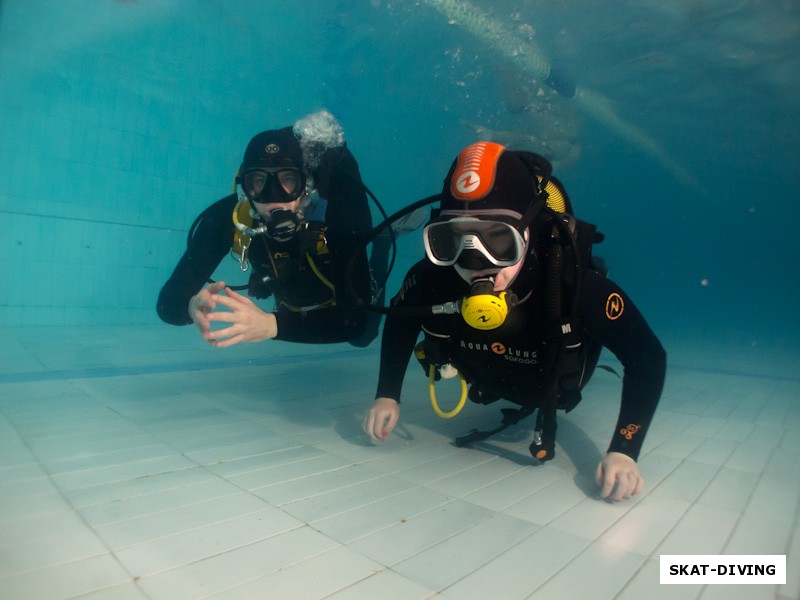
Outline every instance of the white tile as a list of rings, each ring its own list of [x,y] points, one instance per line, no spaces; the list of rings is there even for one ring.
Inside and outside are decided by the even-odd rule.
[[[716,473],[714,478],[700,496],[698,502],[707,505],[740,512],[747,504],[751,491],[754,487],[758,478],[756,474],[724,467]]]
[[[773,402],[769,401],[764,404],[763,409],[756,418],[755,422],[760,425],[780,427],[785,425],[787,416],[789,413],[789,403],[781,402]]]
[[[4,522],[42,514],[69,511],[72,507],[67,503],[62,494],[55,491],[44,491],[48,487],[46,482],[35,481],[30,483],[35,485],[34,489],[44,492],[31,495],[24,495],[25,490],[30,489],[30,484],[21,485],[18,490],[6,491],[0,498],[0,508],[2,512],[0,518],[0,529]]]
[[[800,450],[781,450],[775,449],[771,454],[764,470],[765,477],[783,479],[785,485],[795,488],[800,487],[800,477],[797,473],[796,467],[800,462]]]
[[[150,575],[171,568],[180,567],[276,536],[282,533],[302,527],[302,523],[275,508],[268,508],[263,510],[209,523],[196,528],[165,536],[151,539],[135,545],[116,550],[115,554],[123,565],[131,572],[139,576]]]
[[[16,438],[16,432],[0,432],[0,476],[3,476],[2,480],[6,481],[11,477],[23,471],[27,468],[32,469],[38,467],[36,459],[27,447],[20,439]]]
[[[656,450],[639,458],[637,462],[641,474],[645,481],[643,490],[644,494],[655,493],[681,464],[681,460],[670,456],[659,454]],[[671,487],[671,484],[666,484],[667,489]]]
[[[361,483],[384,477],[382,473],[363,465],[348,465],[341,468],[330,469],[322,472],[310,473],[305,476],[264,487],[259,487],[252,490],[254,494],[277,506],[312,498],[325,494],[330,491],[348,487]]]
[[[792,515],[783,515],[779,513],[770,513],[762,515],[745,515],[740,518],[732,532],[725,546],[723,554],[785,554],[792,535],[795,523]]]
[[[229,476],[228,480],[246,490],[256,490],[260,489],[267,490],[272,486],[276,486],[303,479],[318,474],[349,467],[350,463],[345,459],[313,450],[309,451],[302,450],[297,453],[306,456],[301,460],[294,460],[257,470]]]
[[[680,434],[689,435],[697,435],[704,439],[706,438],[701,431],[695,434],[687,433],[687,429],[693,426],[697,416],[666,408],[665,403],[665,399],[662,395],[662,399],[655,414],[650,431],[647,438],[649,441],[651,432],[659,433],[668,437]]]
[[[61,491],[68,493],[84,488],[114,484],[169,472],[190,469],[197,465],[177,454],[148,460],[137,461],[96,468],[91,468],[54,475],[52,478]]]
[[[409,518],[392,526],[354,542],[350,546],[357,551],[386,566],[391,566],[445,540],[491,516],[491,512],[477,506],[458,501],[454,501],[425,513]]]
[[[251,473],[305,460],[324,456],[328,453],[316,447],[305,445],[295,445],[287,440],[282,446],[278,442],[274,449],[264,452],[232,458],[205,465],[207,469],[223,477],[231,479],[235,476]],[[242,477],[241,482],[248,481]],[[254,485],[250,481],[247,485]]]
[[[609,546],[601,542],[593,543],[564,567],[556,572],[540,587],[526,598],[530,600],[542,600],[556,598],[590,598],[594,600],[610,600],[616,597],[628,580],[633,577],[645,561],[645,557],[634,553],[626,552],[614,546]]]
[[[245,437],[247,439],[218,439],[205,435],[201,432],[192,432],[188,438],[190,442],[185,441],[182,447],[183,453],[190,459],[199,464],[209,465],[265,453],[298,445],[297,441],[292,440],[269,429],[263,428],[237,438]],[[208,423],[211,430],[216,426],[212,423]]]
[[[409,442],[391,439],[388,443],[384,443],[374,448],[376,456],[370,463],[371,467],[390,474],[401,474],[405,471],[410,470],[430,462],[439,460],[457,453],[459,449],[447,444],[427,442]]]
[[[434,591],[388,569],[383,570],[357,582],[325,598],[325,600],[374,600],[378,598],[382,600],[427,600],[433,597],[440,598]]]
[[[532,524],[500,514],[481,521],[459,533],[394,565],[393,570],[427,587],[438,590],[443,589],[465,577],[481,566],[489,562],[496,556],[509,550],[536,531],[538,527]]]
[[[326,490],[322,493],[295,501],[281,504],[281,508],[286,512],[305,522],[311,523],[329,518],[346,512],[360,511],[363,507],[392,497],[416,488],[416,485],[396,476],[382,475],[353,483],[345,486]]]
[[[589,437],[583,438],[567,446],[562,446],[559,440],[556,445],[555,458],[547,463],[548,468],[557,469],[569,474],[573,474],[577,471],[583,471],[584,473],[593,472],[608,445],[611,435],[611,430],[607,429],[602,432]],[[526,458],[530,456],[529,451],[525,448]],[[531,463],[537,466],[537,461],[531,459]]]
[[[670,434],[662,443],[654,447],[651,453],[655,453],[680,459],[691,457],[693,453],[707,438],[703,436],[683,433]],[[650,441],[650,431],[646,440]]]
[[[716,416],[708,416],[706,417],[697,417],[693,422],[683,433],[689,435],[700,435],[707,438],[711,438],[727,424],[726,420]]]
[[[736,442],[728,440],[721,440],[713,438],[709,438],[699,446],[695,450],[691,455],[691,459],[695,462],[704,463],[715,466],[721,466],[727,461],[734,451],[737,445]]]
[[[741,443],[750,437],[757,426],[750,421],[736,420],[728,419],[723,426],[714,435],[715,438],[733,441],[737,443]]]
[[[589,540],[595,539],[635,506],[636,500],[625,502],[619,502],[615,503],[603,501],[595,497],[585,498],[549,522],[547,527]]]
[[[431,444],[395,440],[391,438],[380,444],[373,443],[363,431],[359,420],[355,426],[358,431],[343,430],[341,426],[337,426],[336,430],[324,440],[307,439],[306,442],[317,449],[346,459],[352,463],[364,464],[369,463],[374,468],[381,468],[388,472],[396,472],[397,468],[378,467],[383,459],[408,451],[415,450],[419,451],[423,448],[432,448]]]
[[[109,502],[87,506],[81,509],[81,514],[91,526],[97,527],[119,521],[128,520],[149,515],[182,508],[223,496],[228,496],[242,493],[240,489],[219,478],[209,478],[209,479],[179,486],[128,496]]]
[[[158,512],[152,512],[141,515],[132,514],[128,518],[120,519],[104,524],[93,524],[94,529],[107,546],[114,550],[185,532],[200,529],[210,524],[228,520],[265,510],[267,506],[263,500],[241,491],[231,494],[206,500],[199,496],[196,503],[190,504],[171,503],[167,498],[161,498]]]
[[[66,490],[64,494],[71,504],[78,508],[121,501],[177,488],[185,487],[217,479],[215,475],[200,467],[163,472],[132,479],[106,483],[88,487]]]
[[[645,497],[621,518],[597,538],[596,545],[604,548],[615,547],[631,553],[647,556],[657,547],[682,517],[690,506],[689,502],[666,497]]]
[[[106,440],[141,435],[142,431],[139,427],[90,398],[77,396],[73,398],[60,397],[55,401],[51,398],[45,398],[26,403],[25,411],[13,416],[12,419],[18,431],[28,439],[33,446],[46,444],[48,440],[64,440],[69,441],[81,438],[88,440]],[[76,422],[81,424],[81,429],[77,432],[73,426]]]
[[[761,475],[751,495],[744,512],[745,516],[761,517],[766,515],[772,518],[780,518],[785,521],[788,527],[794,526],[792,519],[800,506],[800,478],[796,474],[799,463],[791,459],[797,459],[797,453],[790,457],[776,453],[769,462],[769,467]]]
[[[547,487],[555,482],[565,478],[564,474],[543,466],[524,468],[507,477],[479,489],[463,497],[467,501],[494,511],[502,511],[542,489]]]
[[[641,600],[645,598],[649,600],[698,600],[703,590],[703,586],[687,584],[675,585],[660,585],[660,561],[658,555],[655,558],[647,561],[628,582],[622,591],[616,596],[614,600]]]
[[[381,569],[379,565],[345,547],[341,546],[327,552],[289,566],[248,583],[211,596],[211,600],[235,600],[273,598],[283,598],[295,600],[313,600],[329,596],[345,589],[369,577]]]
[[[112,587],[106,588],[80,596],[77,600],[150,600],[141,589],[136,582],[132,582]]]
[[[0,470],[0,509],[0,521],[4,518],[7,513],[12,498],[25,499],[38,495],[57,493],[57,489],[50,478],[46,474],[40,465],[34,463],[12,467]]]
[[[461,497],[465,496],[517,473],[522,469],[528,468],[500,458],[496,458],[472,466],[467,469],[451,474],[428,484],[430,488],[441,492],[453,497]]]
[[[757,427],[766,427],[766,425],[759,425],[756,421],[757,418],[767,401],[765,398],[750,397],[748,398],[733,410],[729,416],[729,419],[752,423]]]
[[[128,464],[154,460],[168,459],[176,454],[172,448],[147,437],[147,443],[131,447],[123,448],[122,441],[115,449],[111,443],[107,449],[65,452],[66,456],[50,459],[39,456],[40,462],[56,480],[62,479],[62,474],[68,477],[71,473],[117,467]]]
[[[6,577],[16,576],[43,568],[48,568],[65,563],[75,562],[105,554],[109,551],[99,538],[78,519],[65,517],[56,528],[45,531],[39,530],[38,535],[33,535],[30,539],[7,542],[5,536],[0,544],[0,580]],[[35,532],[36,525],[31,527]],[[48,521],[48,525],[53,521]]]
[[[88,530],[85,523],[78,513],[70,507],[65,506],[60,510],[42,513],[18,515],[4,513],[0,523],[0,546],[8,545],[13,548],[16,544],[24,542],[31,542],[56,535],[63,531],[79,531],[84,534]]]
[[[786,584],[778,587],[781,600],[785,600],[800,598],[800,576],[796,576],[800,573],[800,521],[795,526],[792,534],[792,538],[786,554],[786,561],[787,577]]]
[[[604,414],[600,416],[592,414],[587,414],[588,411],[582,410],[585,405],[581,405],[581,408],[567,414],[560,414],[558,420],[557,443],[563,447],[569,447],[599,433],[607,428],[606,421],[610,421],[612,417],[608,417]],[[532,440],[532,436],[528,436],[527,442],[528,446]],[[528,428],[530,433],[533,429],[533,423]]]
[[[549,523],[561,515],[569,511],[573,507],[587,498],[587,493],[580,488],[573,477],[562,477],[551,484],[542,488],[503,510],[504,513],[517,518],[543,525]],[[593,482],[585,481],[584,486],[593,485]]]
[[[777,596],[776,589],[777,586],[769,585],[754,585],[741,584],[737,585],[712,585],[706,586],[699,600],[775,600]]]
[[[800,451],[800,427],[797,426],[798,419],[795,419],[795,424],[790,428],[785,429],[783,436],[780,436],[780,439],[776,441],[781,449],[797,452]],[[757,438],[760,440],[775,440],[774,428],[770,427],[765,427],[765,432]]]
[[[685,460],[675,467],[665,478],[650,489],[649,496],[654,497],[663,496],[693,502],[703,493],[714,479],[719,470],[719,467],[689,460]]]
[[[518,544],[504,552],[447,588],[444,593],[449,597],[461,600],[482,600],[501,597],[505,600],[519,600],[527,597],[546,582],[553,574],[557,573],[590,545],[589,541],[549,527],[545,527],[537,531]],[[556,595],[551,598],[570,597]],[[591,594],[585,598],[595,598]]]
[[[738,444],[733,452],[723,465],[728,468],[756,473],[759,473],[763,471],[772,454],[772,448],[756,442],[746,441]]]
[[[657,555],[704,554],[722,554],[731,533],[736,525],[739,515],[735,511],[699,504],[694,504],[687,511],[676,525],[666,536],[656,550]]]
[[[493,459],[492,456],[473,449],[460,448],[437,459],[426,462],[402,471],[402,476],[406,479],[422,484],[430,483],[456,473],[464,471]]]
[[[348,512],[339,514],[314,523],[314,528],[343,543],[349,543],[392,527],[399,523],[404,523],[419,515],[446,505],[452,499],[442,494],[423,487],[414,487],[402,493]]]
[[[70,598],[82,594],[86,594],[129,583],[132,578],[113,556],[106,554],[98,555],[81,560],[51,566],[41,565],[38,569],[0,579],[0,589],[5,599],[34,599],[38,600]]]
[[[152,600],[173,600],[177,598],[204,598],[250,582],[337,547],[336,543],[307,527],[302,527],[251,544],[221,552],[204,560],[189,563],[173,569],[168,568],[173,561],[169,555],[153,557],[153,563],[160,563],[158,570],[153,574],[139,579],[139,585]]]

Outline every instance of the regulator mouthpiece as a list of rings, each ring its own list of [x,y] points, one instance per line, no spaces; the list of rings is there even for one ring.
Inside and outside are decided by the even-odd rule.
[[[268,236],[279,242],[285,242],[291,240],[296,234],[299,223],[299,219],[295,213],[289,210],[283,209],[276,209],[270,212],[270,218],[267,222]]]
[[[473,281],[470,295],[462,301],[460,309],[463,318],[468,325],[479,330],[491,330],[495,329],[503,324],[510,310],[516,303],[516,296],[506,291],[495,292],[493,288],[495,282],[490,278],[481,278]]]

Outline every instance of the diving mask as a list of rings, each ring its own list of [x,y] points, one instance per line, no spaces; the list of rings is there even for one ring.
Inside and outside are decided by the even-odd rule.
[[[462,256],[468,257],[477,253],[492,266],[501,267],[511,266],[519,262],[524,255],[526,243],[522,234],[515,225],[518,219],[496,214],[490,219],[483,219],[471,216],[461,216],[433,222],[426,226],[423,232],[424,243],[428,259],[437,266],[451,266],[457,263]],[[468,268],[481,268],[468,266],[463,265]]]
[[[242,189],[250,200],[255,203],[281,203],[290,202],[300,197],[306,189],[306,176],[301,170],[294,168],[260,168],[250,170],[244,173],[241,178]]]

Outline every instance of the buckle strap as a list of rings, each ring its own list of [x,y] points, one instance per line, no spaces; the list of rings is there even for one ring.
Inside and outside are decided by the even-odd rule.
[[[475,443],[482,441],[516,424],[531,414],[535,409],[529,406],[524,406],[518,409],[505,408],[500,410],[503,416],[500,426],[492,430],[485,431],[481,431],[474,429],[468,434],[455,439],[455,445],[458,447],[469,447]]]

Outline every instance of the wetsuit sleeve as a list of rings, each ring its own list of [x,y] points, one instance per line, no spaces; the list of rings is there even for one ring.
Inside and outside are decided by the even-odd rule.
[[[587,271],[584,292],[584,323],[588,334],[610,350],[620,361],[624,369],[621,403],[618,419],[608,451],[620,452],[637,459],[660,398],[664,383],[666,367],[666,354],[661,344],[629,297],[613,282],[594,271]]]
[[[324,173],[316,177],[322,196],[328,199],[326,218],[328,247],[332,253],[333,273],[331,280],[335,288],[336,305],[302,314],[282,309],[277,314],[278,340],[307,343],[332,343],[350,341],[362,335],[367,325],[367,313],[354,303],[345,290],[345,278],[348,261],[354,252],[358,253],[354,271],[353,285],[360,297],[369,300],[371,292],[371,280],[365,246],[365,242],[372,226],[368,203],[356,160],[345,147],[327,158],[322,168],[331,169],[329,178]]]
[[[387,316],[382,336],[380,358],[379,379],[375,398],[386,397],[400,402],[403,382],[410,358],[421,330],[422,322],[421,317],[394,315]],[[400,291],[391,301],[391,307],[405,308],[430,304],[429,299],[425,298],[425,287],[421,271],[427,261],[421,261],[407,273]]]
[[[283,308],[275,313],[278,332],[276,339],[291,342],[321,344],[347,342],[359,336],[363,332],[366,322],[366,314],[353,305],[337,306],[319,309],[300,314]]]
[[[236,203],[236,196],[229,196],[210,206],[197,219],[186,249],[170,277],[159,293],[157,304],[157,313],[164,322],[174,325],[185,325],[193,323],[188,313],[189,300],[201,290],[231,247],[234,230],[231,214]]]

